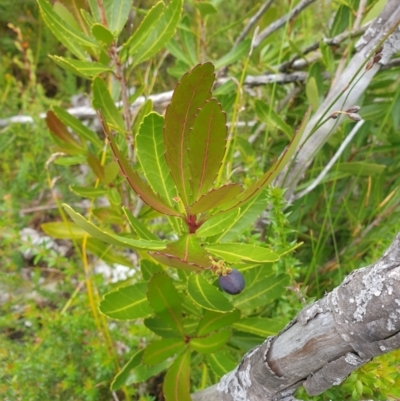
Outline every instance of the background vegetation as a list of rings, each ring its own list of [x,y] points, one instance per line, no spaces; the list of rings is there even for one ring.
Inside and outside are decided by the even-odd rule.
[[[57,235],[52,239],[43,232],[42,223],[62,221],[61,201],[86,211],[87,200],[70,190],[71,186],[93,186],[96,178],[85,161],[55,153],[60,149],[39,114],[56,105],[67,108],[90,97],[90,82],[58,67],[47,55],[71,56],[44,24],[35,1],[23,0],[0,3],[0,115],[2,119],[17,115],[33,116],[34,124],[4,124],[0,129],[1,171],[0,202],[0,395],[7,400],[98,400],[123,399],[146,400],[161,399],[162,372],[142,384],[136,382],[111,393],[109,386],[114,376],[136,350],[142,348],[155,337],[141,322],[110,321],[95,311],[102,295],[117,287],[135,283],[140,275],[137,254],[119,249],[92,247],[86,257],[74,243]],[[399,174],[400,78],[398,66],[379,72],[359,103],[365,124],[320,185],[291,205],[286,205],[281,190],[269,191],[272,208],[251,228],[242,234],[241,241],[248,243],[267,243],[274,250],[283,250],[297,242],[304,243],[295,252],[284,256],[273,268],[278,272],[288,272],[292,281],[285,295],[265,306],[260,314],[277,322],[288,322],[307,303],[331,290],[351,271],[378,259],[399,228]],[[333,37],[353,27],[359,5],[359,0],[316,2],[261,43],[248,58],[249,43],[218,71],[236,79],[215,92],[231,122],[235,117],[245,123],[235,129],[236,140],[231,159],[231,170],[236,180],[247,185],[262,174],[280,154],[288,142],[290,133],[298,126],[309,104],[318,105],[328,91],[337,68],[352,56],[357,38],[349,38],[334,47],[321,43],[301,69],[309,73],[307,79],[284,84],[273,83],[237,91],[237,84],[245,75],[261,75],[267,72],[277,72],[281,64],[301,54],[302,49],[326,37]],[[173,89],[181,75],[200,62],[210,61],[219,62],[228,54],[251,16],[261,7],[258,1],[212,1],[203,8],[195,1],[186,0],[181,21],[173,40],[153,58],[130,71],[128,85],[136,90],[130,100],[141,94],[146,96]],[[320,399],[399,399],[398,352],[381,357],[351,375],[345,384],[322,395]],[[349,119],[319,152],[300,189],[307,187],[332,157],[355,123]],[[216,382],[222,374],[199,358],[193,362],[192,391],[204,388]],[[234,367],[245,350],[262,341],[262,337],[248,334],[230,344],[229,363]],[[153,2],[135,2],[132,14],[121,36],[121,44],[134,31]],[[297,2],[280,1],[274,3],[258,23],[261,30],[290,10]],[[115,226],[122,225],[121,216],[111,207],[97,203],[97,217]],[[169,228],[145,208],[141,211],[152,232],[163,233]],[[377,15],[384,1],[369,0],[363,14],[363,23]],[[278,120],[264,114],[260,101],[277,112]]]

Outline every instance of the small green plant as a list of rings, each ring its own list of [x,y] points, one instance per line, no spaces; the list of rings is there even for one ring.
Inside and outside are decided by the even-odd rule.
[[[132,2],[123,0],[118,2],[104,1],[103,6],[89,1],[92,15],[83,12],[84,19],[75,20],[80,29],[71,36],[71,27],[62,21],[61,14],[68,22],[75,17],[72,10],[61,8],[53,9],[46,0],[38,0],[44,22],[77,59],[52,56],[55,62],[69,71],[92,81],[92,101],[112,153],[112,159],[94,132],[58,106],[48,112],[46,122],[57,145],[57,151],[69,156],[62,158],[64,164],[87,163],[97,178],[93,187],[70,187],[76,194],[96,200],[100,196],[107,196],[110,206],[105,209],[92,207],[87,219],[65,204],[64,208],[75,223],[47,223],[42,226],[47,233],[81,242],[83,253],[88,249],[101,257],[108,253],[98,243],[134,249],[140,256],[141,279],[106,294],[100,304],[100,311],[110,318],[124,320],[144,319],[144,325],[159,337],[137,352],[114,379],[111,387],[114,391],[126,384],[143,381],[167,369],[163,389],[166,401],[189,400],[191,369],[200,363],[217,378],[234,368],[234,348],[249,349],[262,338],[279,330],[287,319],[273,320],[264,316],[265,306],[282,296],[291,279],[287,271],[277,271],[271,264],[297,245],[275,251],[258,241],[242,242],[239,236],[249,228],[269,203],[269,185],[289,161],[299,142],[310,114],[308,110],[299,129],[282,155],[265,174],[244,187],[232,177],[223,182],[223,173],[231,155],[226,153],[232,139],[228,134],[225,115],[220,104],[212,95],[215,76],[213,63],[200,63],[183,76],[177,86],[164,116],[152,111],[152,104],[148,100],[134,117],[131,113],[124,66],[129,70],[155,55],[172,36],[180,17],[182,1],[173,0],[166,9],[161,1],[151,9],[131,37],[117,50],[117,41],[126,19],[124,11]],[[122,98],[122,114],[115,104],[110,82],[117,85]],[[150,220],[162,217],[162,229],[155,229]],[[119,225],[118,234],[110,230],[110,224]],[[137,215],[139,199],[146,205]],[[91,223],[92,216],[97,219],[97,224]]]

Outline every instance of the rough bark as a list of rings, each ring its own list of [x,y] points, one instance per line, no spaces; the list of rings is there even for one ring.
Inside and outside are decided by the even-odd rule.
[[[356,45],[357,52],[351,60],[337,81],[320,107],[315,113],[307,125],[298,151],[287,168],[283,170],[275,180],[274,184],[288,189],[285,194],[287,199],[291,200],[298,183],[322,146],[336,130],[343,118],[330,119],[312,133],[313,129],[325,118],[329,116],[333,111],[344,110],[356,104],[369,85],[372,79],[382,66],[386,64],[396,52],[400,50],[400,31],[398,27],[400,20],[400,2],[396,0],[388,0],[381,14],[369,27]],[[377,48],[387,35],[388,37],[383,45],[382,58],[367,71],[362,67],[368,58],[372,57]]]
[[[318,395],[330,387],[341,383],[350,373],[376,356],[389,352],[400,347],[400,233],[398,233],[391,245],[380,259],[376,263],[353,272],[336,288],[322,299],[307,307],[276,336],[267,338],[263,343],[246,354],[236,369],[223,377],[218,384],[192,395],[192,401],[280,401],[293,399],[293,393],[302,384],[309,395]]]

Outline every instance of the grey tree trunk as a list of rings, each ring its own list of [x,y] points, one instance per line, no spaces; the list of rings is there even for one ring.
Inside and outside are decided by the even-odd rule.
[[[334,385],[339,385],[350,373],[376,356],[389,352],[400,347],[400,233],[398,233],[393,242],[381,258],[373,265],[356,270],[346,277],[342,284],[320,300],[307,307],[276,336],[267,338],[263,343],[246,354],[236,369],[223,377],[218,384],[192,395],[192,401],[284,401],[293,400],[293,393],[302,384],[309,395],[317,395]]]

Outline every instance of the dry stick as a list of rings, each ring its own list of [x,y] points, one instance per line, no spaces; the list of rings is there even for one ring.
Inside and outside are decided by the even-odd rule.
[[[338,66],[335,73],[335,77],[333,79],[331,83],[331,88],[335,86],[336,82],[339,78],[342,73],[345,66],[348,50],[349,52],[349,47],[348,45],[346,49],[343,53]],[[366,5],[366,0],[361,0],[357,12],[355,21],[352,28],[352,31],[358,29],[361,22],[361,19],[364,13]]]
[[[371,24],[371,21],[363,26],[355,30],[350,31],[346,31],[332,38],[325,38],[321,40],[314,43],[306,48],[302,52],[302,57],[309,53],[318,49],[319,49],[321,42],[322,42],[330,46],[336,46],[343,42],[344,40],[358,36],[365,32]],[[293,64],[301,58],[301,55],[297,55],[288,61],[281,64],[278,69],[279,71],[284,72],[290,68],[297,69],[305,67],[307,64],[305,61],[304,65],[300,64]]]
[[[281,73],[256,76],[248,76],[245,80],[244,85],[250,87],[265,85],[274,83],[285,84],[298,81],[303,83],[307,78],[307,72],[295,72],[288,74]],[[152,95],[147,97],[143,96],[138,97],[130,106],[130,110],[131,112],[142,105],[148,99],[152,100],[153,104],[158,105],[168,104],[172,97],[173,91],[169,91]],[[67,109],[68,113],[75,117],[83,120],[94,119],[98,116],[93,108],[85,106],[86,107],[76,107]],[[8,118],[0,119],[0,128],[3,128],[11,124],[17,123],[24,124],[34,124],[34,119],[30,116],[15,116]],[[221,78],[217,80],[216,85],[221,85],[232,78]],[[42,113],[38,116],[42,119],[46,117],[46,113]],[[120,107],[123,102],[117,102],[115,106]]]
[[[233,47],[235,47],[242,41],[255,25],[272,4],[274,0],[267,0],[260,8],[254,16],[252,16],[246,26],[242,32],[236,39]]]
[[[341,155],[347,146],[351,141],[364,123],[364,119],[356,123],[352,130],[341,144],[339,148],[335,154],[318,176],[307,188],[293,196],[293,200],[296,200],[304,196],[309,193],[316,188],[328,173],[332,167]]]
[[[309,395],[318,395],[332,386],[340,384],[352,372],[366,363],[372,358],[400,348],[400,320],[399,316],[400,292],[400,233],[398,233],[389,248],[377,262],[367,267],[356,270],[346,277],[340,285],[320,300],[305,308],[275,337],[269,337],[259,346],[254,348],[245,355],[236,369],[223,377],[218,384],[198,393],[192,394],[192,401],[281,401],[293,400],[293,394],[299,386],[303,385]]]
[[[256,47],[266,38],[281,27],[285,25],[287,21],[291,20],[296,16],[304,9],[316,0],[303,0],[298,4],[287,14],[281,18],[271,24],[261,32],[257,36],[254,41],[254,47]]]
[[[323,103],[313,116],[307,126],[298,151],[294,156],[290,167],[286,167],[274,181],[275,185],[286,187],[285,197],[290,201],[297,185],[318,151],[334,132],[338,125],[339,120],[329,120],[321,125],[321,121],[334,110],[346,109],[354,105],[369,85],[374,75],[378,72],[380,66],[377,62],[366,72],[364,66],[366,61],[377,48],[382,41],[390,34],[383,46],[382,58],[379,63],[386,64],[395,52],[400,49],[400,32],[396,29],[400,21],[400,5],[397,0],[388,0],[381,14],[367,30],[356,46],[358,51],[351,60],[339,79],[336,86],[332,89]]]

